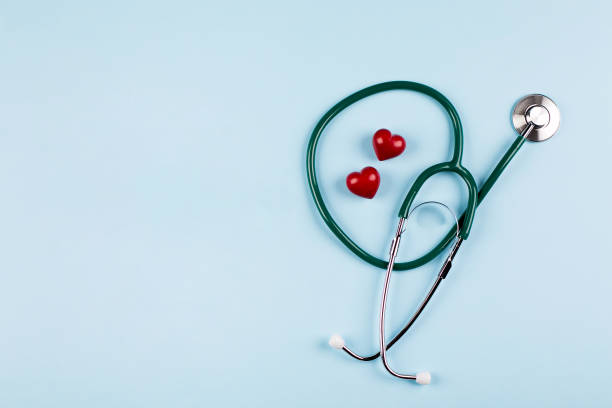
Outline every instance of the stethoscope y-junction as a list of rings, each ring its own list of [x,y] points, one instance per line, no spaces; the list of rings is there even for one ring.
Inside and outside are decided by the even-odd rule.
[[[345,352],[357,360],[366,361],[374,360],[380,356],[387,371],[396,377],[415,381],[420,384],[429,384],[431,375],[427,372],[421,372],[415,375],[399,374],[390,367],[386,353],[409,329],[422,312],[441,283],[446,277],[452,267],[452,263],[463,241],[468,238],[473,222],[476,209],[484,199],[509,163],[527,140],[537,142],[550,138],[558,130],[560,122],[560,113],[554,102],[546,96],[538,94],[527,95],[515,104],[512,116],[513,126],[519,134],[497,164],[479,190],[472,174],[462,165],[463,145],[463,131],[459,116],[455,108],[445,96],[431,87],[416,82],[394,81],[377,84],[358,91],[339,102],[323,115],[312,132],[307,149],[307,178],[314,202],[324,222],[339,240],[351,251],[363,260],[376,267],[386,269],[385,279],[381,303],[379,325],[379,352],[366,356],[362,356],[352,351],[340,336],[335,335],[330,338],[330,345]],[[388,261],[380,259],[364,250],[347,235],[335,221],[326,206],[318,185],[315,166],[317,145],[326,127],[334,117],[353,104],[369,96],[392,90],[414,91],[427,95],[437,101],[445,110],[449,116],[454,137],[453,153],[450,160],[429,167],[418,176],[406,195],[400,207],[398,227],[391,242]],[[402,329],[387,343],[385,337],[385,314],[387,294],[392,271],[409,270],[423,265],[437,257],[452,243],[450,250],[431,288],[414,314]],[[395,262],[405,224],[415,210],[425,204],[439,205],[451,212],[455,220],[455,225],[439,243],[419,258],[405,262]],[[413,203],[420,189],[429,178],[444,171],[457,174],[465,183],[468,193],[467,206],[459,219],[444,203],[429,201],[413,207]]]

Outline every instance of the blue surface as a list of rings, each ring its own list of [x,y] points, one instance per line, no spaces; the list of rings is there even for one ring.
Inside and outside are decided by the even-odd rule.
[[[0,407],[400,406],[610,407],[612,275],[610,271],[612,104],[610,5],[603,2],[437,2],[201,3],[122,2],[15,2],[3,5],[0,15],[0,138],[0,215]],[[542,144],[526,144],[478,211],[471,236],[462,249],[453,270],[413,332],[390,353],[392,364],[403,371],[431,370],[433,383],[424,387],[391,379],[378,362],[359,364],[325,345],[330,334],[340,332],[357,351],[376,350],[376,320],[383,274],[350,254],[326,229],[315,210],[305,181],[305,146],[315,122],[337,100],[366,85],[394,79],[421,81],[441,90],[457,107],[465,125],[465,163],[480,184],[514,137],[508,116],[515,99],[536,91],[552,96],[563,112],[559,135]],[[446,117],[430,100],[408,93],[394,93],[365,100],[334,122],[322,140],[319,158],[320,179],[332,212],[358,242],[380,257],[385,256],[403,194],[421,168],[449,157],[450,141]],[[395,274],[390,295],[389,332],[407,319],[437,272],[439,261],[417,270]],[[425,211],[413,222],[402,247],[401,259],[408,259],[434,241],[449,220]],[[343,188],[344,176],[367,165],[375,165],[383,176],[380,191],[371,202],[352,196]],[[401,158],[379,164],[369,146],[371,134],[381,126],[406,136],[409,148]],[[454,178],[437,177],[418,200],[437,197],[460,209],[466,194]]]

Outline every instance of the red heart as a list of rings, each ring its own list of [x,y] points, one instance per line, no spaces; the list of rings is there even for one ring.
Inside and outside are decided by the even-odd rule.
[[[380,177],[378,171],[372,167],[364,167],[361,172],[355,172],[351,173],[347,176],[346,183],[349,190],[353,193],[359,196],[370,199],[374,197],[380,185]]]
[[[392,135],[390,131],[386,129],[380,129],[373,135],[373,145],[376,156],[381,161],[389,159],[398,156],[404,151],[406,144],[404,138],[398,135]]]

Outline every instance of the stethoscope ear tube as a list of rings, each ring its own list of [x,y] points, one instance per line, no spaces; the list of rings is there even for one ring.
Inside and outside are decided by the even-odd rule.
[[[452,266],[452,262],[463,240],[459,235],[459,221],[455,213],[446,204],[436,201],[427,201],[417,205],[411,210],[406,218],[400,216],[396,232],[391,242],[389,253],[389,262],[386,272],[380,309],[379,322],[379,352],[367,357],[360,356],[349,348],[342,337],[336,334],[330,338],[329,343],[333,348],[340,349],[355,358],[361,361],[371,361],[381,356],[384,367],[391,374],[396,377],[415,381],[419,384],[429,384],[431,379],[430,373],[426,371],[415,374],[401,374],[395,371],[391,368],[387,358],[386,351],[394,345],[409,329],[419,316],[435,292],[442,280],[446,277]],[[404,228],[405,223],[417,209],[425,205],[437,205],[441,206],[450,212],[455,222],[455,236],[456,240],[438,275],[436,280],[422,303],[404,328],[387,344],[385,341],[385,316],[386,304],[390,282],[391,275],[399,247]]]
[[[380,308],[379,325],[379,348],[382,361],[385,368],[389,373],[398,378],[413,380],[420,384],[429,384],[431,376],[428,372],[422,372],[414,375],[410,374],[401,374],[392,369],[386,355],[387,347],[385,343],[385,316],[386,304],[392,271],[399,248],[399,246],[405,223],[417,209],[424,205],[438,205],[443,207],[453,216],[455,223],[455,236],[457,241],[439,272],[437,280],[441,280],[445,278],[452,266],[452,260],[456,254],[460,245],[463,240],[460,236],[460,231],[459,222],[455,213],[446,204],[436,201],[426,201],[414,207],[408,214],[406,218],[400,217],[395,235],[391,243],[389,263],[386,272]]]

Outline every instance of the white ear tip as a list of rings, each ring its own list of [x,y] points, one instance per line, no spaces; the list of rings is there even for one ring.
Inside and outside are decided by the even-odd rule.
[[[430,384],[431,378],[431,376],[429,372],[425,371],[426,372],[419,372],[416,377],[416,381],[418,384],[425,385]]]
[[[329,341],[329,345],[334,348],[337,349],[341,349],[345,346],[344,339],[339,335],[335,334],[330,337]]]

